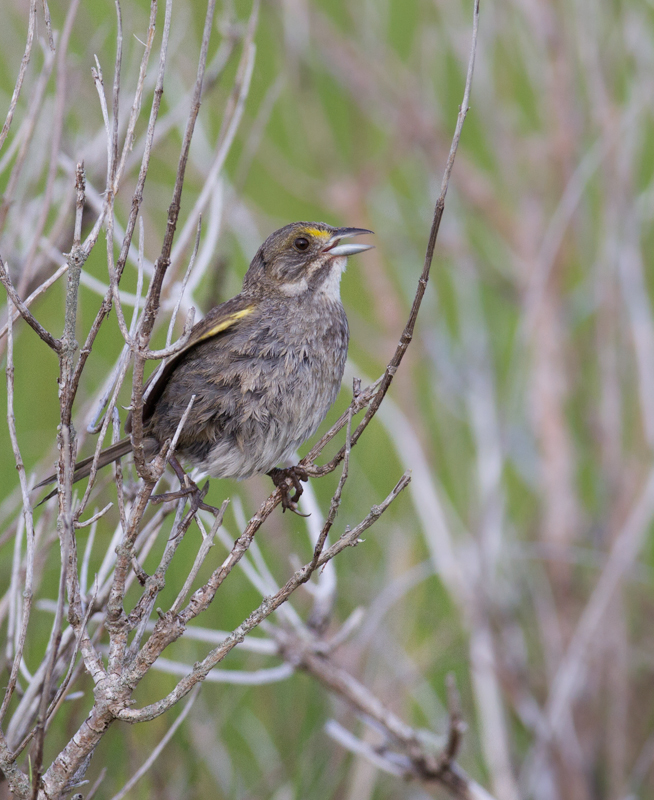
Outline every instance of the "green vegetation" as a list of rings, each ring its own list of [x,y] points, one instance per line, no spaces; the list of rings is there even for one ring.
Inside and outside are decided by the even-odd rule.
[[[380,412],[356,445],[331,541],[360,522],[410,468],[413,482],[365,535],[331,562],[338,588],[325,636],[328,641],[359,607],[363,618],[333,654],[334,659],[407,723],[445,738],[448,730],[447,674],[456,676],[467,731],[457,763],[498,800],[614,800],[654,796],[652,701],[652,518],[654,514],[654,317],[652,313],[652,79],[654,12],[646,1],[523,3],[483,4],[470,108],[451,181],[430,282],[412,343]],[[315,220],[374,229],[376,250],[351,260],[341,286],[352,333],[348,377],[322,432],[348,407],[353,374],[368,383],[383,373],[409,315],[464,86],[472,23],[472,3],[455,0],[279,0],[262,3],[251,52],[245,45],[251,2],[218,5],[209,48],[206,86],[189,158],[178,232],[189,223],[188,241],[173,255],[151,348],[164,348],[168,321],[193,249],[195,214],[248,52],[255,60],[242,118],[203,213],[198,265],[178,318],[176,336],[191,305],[199,316],[237,292],[249,261],[267,234],[293,220]],[[406,782],[377,768],[330,737],[323,726],[331,718],[372,747],[386,741],[315,679],[299,671],[283,680],[253,687],[205,681],[189,715],[151,768],[129,792],[129,798],[239,798],[377,800],[451,795],[431,782]],[[117,27],[113,2],[81,3],[73,22],[63,68],[49,53],[41,3],[35,42],[9,135],[0,150],[0,254],[23,298],[63,265],[73,243],[75,162],[84,160],[88,191],[81,238],[88,236],[103,203],[108,145],[92,72],[97,54],[110,111]],[[159,255],[196,73],[205,6],[191,0],[174,6],[162,104],[141,213],[147,266]],[[14,324],[15,414],[22,459],[35,484],[53,470],[59,417],[56,356],[21,319]],[[45,653],[61,576],[55,499],[35,511],[37,542],[34,600],[21,672],[3,732]],[[20,616],[11,582],[16,536],[25,537],[16,467],[5,421],[0,426],[0,684],[8,684]],[[97,748],[86,776],[92,785],[104,773],[97,797],[112,798],[145,762],[188,700],[141,725],[115,722]],[[97,439],[84,431],[124,343],[113,310],[92,348],[72,414],[81,456],[92,454]],[[258,531],[254,542],[278,587],[313,556],[305,520],[277,509]],[[224,539],[215,544],[192,586],[204,584],[273,487],[260,476],[241,483],[212,480],[207,501],[217,506],[229,496]],[[135,138],[115,205],[115,259],[118,255],[142,156],[163,27],[162,3]],[[236,568],[211,606],[192,624],[219,631],[233,630],[261,603],[263,592]],[[124,4],[120,136],[122,146],[147,31],[149,4],[140,0]],[[46,732],[43,765],[47,768],[90,712],[94,682],[83,671]],[[25,46],[27,8],[5,13],[0,32],[0,124],[8,110]],[[98,477],[84,520],[111,501],[115,506],[95,525],[86,586],[91,586],[119,522],[114,478],[108,469]],[[83,267],[76,340],[85,341],[108,282],[104,232]],[[202,534],[192,524],[178,548],[155,607],[170,608],[196,557]],[[64,276],[30,306],[34,315],[55,337],[62,334],[66,288]],[[316,524],[327,514],[341,470],[312,481],[301,506]],[[134,693],[135,709],[158,701],[180,680],[155,664]],[[216,670],[254,671],[283,666],[282,657],[235,648]],[[216,644],[183,636],[163,656],[191,668]],[[148,575],[155,571],[171,533],[171,514],[140,564]],[[137,285],[136,265],[129,260],[120,286],[128,325]],[[52,0],[50,10],[58,48],[70,3]],[[288,603],[305,623],[315,599],[302,587]],[[117,405],[123,423],[132,385],[129,375]],[[143,592],[135,580],[124,599],[128,613]],[[318,461],[324,464],[346,440],[343,430]],[[270,617],[277,630],[293,630],[293,615]],[[91,529],[82,527],[75,533],[81,561]],[[137,485],[130,459],[123,462],[129,492]],[[36,104],[39,82],[49,69],[43,99]],[[6,397],[1,392],[0,421],[6,418]],[[27,747],[17,763],[27,772]],[[33,102],[35,126],[26,137]],[[274,636],[263,627],[252,638]]]

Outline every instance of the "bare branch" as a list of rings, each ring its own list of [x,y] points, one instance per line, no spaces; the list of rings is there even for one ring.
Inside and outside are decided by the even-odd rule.
[[[95,523],[105,515],[109,509],[113,507],[113,503],[109,502],[103,509],[97,512],[90,518],[82,522],[75,522],[75,528],[79,529],[93,525]]]
[[[143,196],[143,191],[150,161],[154,132],[163,91],[163,83],[170,30],[172,7],[172,0],[166,0],[166,9],[157,77],[139,175],[132,199],[131,209],[120,255],[116,265],[116,281],[119,282],[125,265]],[[76,368],[74,382],[78,381],[101,325],[111,309],[112,288],[110,288],[103,304],[94,321],[81,352]],[[84,245],[88,253],[92,247],[99,233],[102,216]],[[156,0],[151,0],[151,17],[149,33],[152,29],[153,22],[152,15],[156,6]]]
[[[0,232],[3,228],[22,172],[25,165],[30,144],[36,128],[37,121],[43,109],[43,97],[55,60],[53,51],[48,51],[44,60],[43,68],[31,96],[29,110],[16,138],[20,136],[21,140],[16,158],[0,204]],[[10,163],[9,150],[2,162]],[[35,0],[30,0],[33,4]]]
[[[216,516],[211,529],[208,534],[203,534],[203,539],[199,550],[193,565],[175,601],[171,607],[171,613],[177,613],[181,607],[210,549],[213,547],[215,535],[218,529],[222,524],[225,512],[229,503],[229,499],[226,499],[221,506],[220,511]]]
[[[349,460],[351,449],[351,437],[352,409],[350,406],[349,413],[349,417],[346,432],[346,439],[342,471],[337,488],[332,498],[328,515],[317,541],[314,550],[314,557],[311,566],[315,567],[321,555],[330,530],[332,526],[341,503],[343,489],[349,473]]]
[[[15,110],[21,90],[28,64],[30,60],[36,24],[36,0],[30,0],[29,20],[26,47],[22,58],[18,76],[9,106],[6,118],[0,133],[0,149],[1,149],[8,134],[13,118]]]
[[[178,256],[187,245],[190,239],[195,219],[199,219],[205,208],[217,182],[241,121],[249,91],[253,71],[256,48],[253,41],[257,26],[260,0],[254,0],[243,44],[243,50],[234,85],[226,108],[217,143],[215,156],[208,170],[203,189],[194,206],[171,254],[171,262],[175,262]]]
[[[442,753],[437,754],[424,742],[419,733],[407,725],[388,708],[368,689],[326,655],[314,653],[310,645],[280,634],[279,641],[282,655],[297,667],[309,673],[331,691],[343,699],[367,719],[375,721],[388,739],[388,743],[374,748],[373,763],[387,771],[402,777],[437,783],[448,789],[452,796],[465,800],[482,797],[492,800],[491,796],[480,788],[452,761],[458,749],[462,732],[457,702],[452,699],[450,730],[447,743]],[[329,733],[336,734],[342,745],[359,752],[368,758],[372,751],[366,746],[343,734],[343,728],[334,729],[332,722]],[[392,752],[399,749],[402,759]]]
[[[26,552],[24,585],[21,593],[23,603],[21,624],[8,683],[6,687],[0,712],[0,722],[4,719],[15,688],[18,673],[23,656],[27,633],[27,629],[32,607],[33,595],[35,540],[32,509],[29,496],[29,489],[18,441],[14,408],[13,329],[11,315],[9,315],[8,324],[6,374],[7,386],[7,419],[13,452],[20,483],[23,505],[22,512],[26,533]],[[20,540],[17,536],[16,546],[18,547]]]
[[[47,279],[42,283],[25,299],[24,304],[25,308],[29,308],[33,301],[42,294],[60,278],[68,270],[68,264],[64,263]],[[10,311],[14,323],[21,314],[19,310],[14,309]],[[7,334],[8,328],[8,323],[0,329],[0,339],[4,338]]]
[[[146,463],[143,451],[143,411],[142,396],[144,359],[139,352],[148,346],[159,307],[160,295],[164,277],[170,262],[170,254],[179,214],[183,184],[190,145],[199,109],[209,41],[215,7],[215,0],[209,0],[206,15],[195,87],[178,166],[172,202],[169,208],[168,221],[161,252],[156,262],[154,275],[149,287],[142,318],[137,335],[138,339],[138,353],[135,352],[132,397],[132,435],[135,463],[139,474],[145,477],[152,474]]]
[[[61,342],[57,340],[36,320],[20,298],[13,285],[10,278],[4,262],[0,255],[0,281],[4,286],[8,296],[15,307],[23,318],[49,347],[57,353],[61,351]]]
[[[132,777],[125,785],[122,790],[113,796],[112,800],[121,800],[135,785],[138,781],[151,767],[175,732],[184,721],[192,708],[198,695],[200,687],[198,686],[191,694],[189,699],[184,708],[158,744],[153,749],[148,758]]]
[[[70,38],[75,18],[81,0],[72,0],[68,6],[64,23],[56,54],[57,59],[55,101],[50,129],[50,154],[45,188],[40,205],[40,210],[32,236],[32,243],[22,265],[21,280],[18,286],[18,290],[21,294],[27,289],[28,281],[32,274],[34,261],[51,208],[56,176],[59,162],[58,157],[61,146],[61,140],[64,122],[67,81],[67,65],[66,60]],[[49,50],[54,54],[54,47]]]
[[[296,572],[278,592],[264,600],[261,605],[216,648],[194,666],[192,672],[179,682],[173,691],[161,700],[138,710],[126,709],[115,712],[118,718],[128,722],[138,722],[156,718],[177,702],[217,664],[256,627],[285,602],[294,591],[308,580],[315,569],[333,558],[346,547],[360,543],[360,535],[374,523],[408,484],[410,479],[408,475],[404,475],[384,501],[378,506],[374,507],[364,520],[352,530],[347,530],[334,545],[325,550],[315,566],[310,562]],[[224,565],[219,569],[205,586],[195,592],[186,609],[175,615],[169,613],[162,616],[152,635],[131,666],[126,677],[127,682],[138,681],[168,644],[181,636],[188,621],[196,616],[209,605],[217,588],[228,573],[225,568],[241,558],[246,548],[237,540],[234,550]]]

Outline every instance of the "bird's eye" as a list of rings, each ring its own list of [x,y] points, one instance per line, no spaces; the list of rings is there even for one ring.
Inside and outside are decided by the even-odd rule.
[[[294,244],[295,248],[300,251],[306,251],[309,246],[309,240],[304,237],[299,237],[295,239]]]

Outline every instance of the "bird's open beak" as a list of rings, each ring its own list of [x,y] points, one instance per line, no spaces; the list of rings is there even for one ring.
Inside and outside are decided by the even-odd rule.
[[[373,234],[371,230],[348,227],[336,229],[323,251],[335,256],[350,256],[373,248],[373,245],[359,244],[349,243],[343,244],[339,243],[342,238],[367,234]]]

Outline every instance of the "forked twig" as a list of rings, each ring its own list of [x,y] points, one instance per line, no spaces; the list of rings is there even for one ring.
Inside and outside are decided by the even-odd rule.
[[[57,353],[61,351],[61,342],[53,337],[36,319],[31,313],[18,294],[12,282],[2,257],[0,255],[0,281],[4,286],[10,300],[23,318],[49,347]]]

